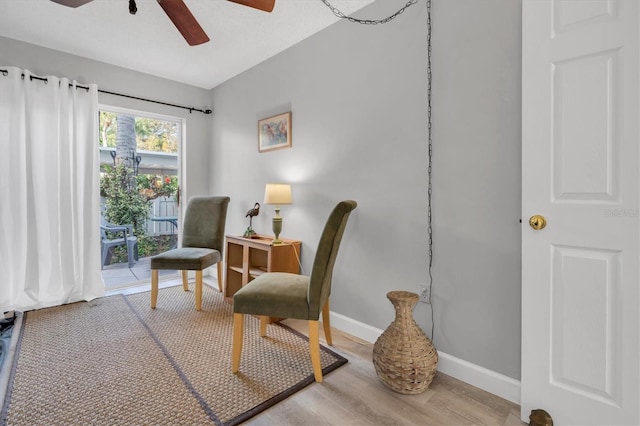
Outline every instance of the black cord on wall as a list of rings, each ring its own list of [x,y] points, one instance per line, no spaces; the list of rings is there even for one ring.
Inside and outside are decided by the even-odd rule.
[[[427,94],[428,112],[428,225],[428,238],[429,256],[428,265],[429,287],[429,304],[431,311],[431,341],[434,342],[434,331],[435,327],[434,312],[432,301],[433,277],[432,273],[433,255],[433,239],[432,216],[432,177],[433,149],[432,126],[432,106],[431,104],[432,98],[432,35],[431,6],[432,0],[427,0],[427,43],[428,59],[427,70],[428,90]]]

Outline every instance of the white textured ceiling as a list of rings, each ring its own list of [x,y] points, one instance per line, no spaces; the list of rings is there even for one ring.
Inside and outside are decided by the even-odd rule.
[[[38,45],[209,89],[269,58],[339,20],[320,0],[277,0],[273,13],[267,13],[224,0],[184,0],[187,5],[211,40],[200,46],[189,46],[155,0],[137,0],[137,15],[128,14],[128,0],[96,0],[74,9],[45,0],[0,0],[0,35]],[[346,14],[351,14],[375,0],[330,0],[331,3]]]

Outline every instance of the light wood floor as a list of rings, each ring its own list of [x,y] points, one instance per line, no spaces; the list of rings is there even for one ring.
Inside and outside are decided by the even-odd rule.
[[[347,364],[325,376],[322,384],[315,383],[248,421],[244,425],[436,425],[525,425],[520,420],[520,407],[515,404],[446,375],[438,373],[427,391],[418,395],[403,395],[390,390],[378,380],[371,359],[373,345],[341,332],[333,330],[334,350],[349,360]],[[307,335],[306,321],[285,320],[284,323]]]
[[[418,426],[445,425],[495,425],[522,426],[527,424],[520,421],[520,406],[439,372],[427,391],[418,395],[403,395],[390,390],[379,381],[372,363],[373,345],[333,328],[334,350],[346,358],[350,362],[325,376],[322,384],[314,383],[262,413],[248,420],[244,425],[302,425],[306,426],[327,425],[414,425]],[[308,336],[307,322],[287,319],[282,322]],[[132,293],[148,290],[148,284],[140,286],[115,292]],[[205,277],[204,283],[217,289],[217,282],[209,277]],[[161,282],[159,286],[182,285],[179,280]],[[327,345],[321,330],[321,343]]]

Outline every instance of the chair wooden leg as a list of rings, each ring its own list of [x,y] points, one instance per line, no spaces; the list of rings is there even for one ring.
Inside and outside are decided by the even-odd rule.
[[[222,283],[223,283],[222,266],[222,262],[218,262],[217,265],[217,278],[219,290],[222,294],[223,290]]]
[[[330,315],[329,300],[328,298],[322,310],[322,319],[324,332],[326,341],[328,345],[332,346],[332,340],[330,320]]]
[[[151,272],[151,308],[153,309],[157,308],[156,307],[158,292],[158,279],[159,271],[156,269],[152,269]]]
[[[319,326],[318,321],[309,320],[309,336],[310,352],[313,369],[316,382],[322,382],[323,380],[321,364],[320,358],[319,335]]]
[[[244,319],[244,314],[234,313],[233,337],[232,346],[232,372],[237,373],[239,369],[243,343]]]
[[[261,337],[265,337],[266,335],[266,331],[267,325],[269,318],[268,316],[261,316],[259,317],[260,321],[260,335]]]
[[[196,311],[200,311],[201,309],[202,302],[203,280],[203,274],[202,270],[197,270],[196,273],[195,296]]]
[[[181,273],[182,277],[183,289],[185,292],[188,291],[188,270],[182,270]]]

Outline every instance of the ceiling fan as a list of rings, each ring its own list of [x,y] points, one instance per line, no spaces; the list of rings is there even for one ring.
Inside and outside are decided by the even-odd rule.
[[[185,39],[189,45],[193,46],[209,42],[209,38],[186,5],[183,0],[156,0],[168,16]],[[275,4],[275,0],[227,0],[232,2],[264,11],[269,12],[273,10]],[[56,3],[66,6],[76,8],[92,1],[93,0],[50,0]],[[135,14],[137,10],[135,0],[129,0],[129,9],[130,13]]]

